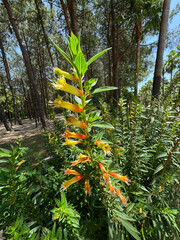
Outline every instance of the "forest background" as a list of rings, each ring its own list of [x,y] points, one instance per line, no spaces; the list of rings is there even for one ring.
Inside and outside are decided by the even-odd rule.
[[[12,131],[14,124],[22,125],[26,118],[35,121],[36,126],[41,123],[44,130],[43,145],[48,155],[47,159],[22,146],[18,139],[10,150],[0,148],[1,165],[0,174],[0,214],[1,227],[5,237],[9,236],[13,239],[90,239],[107,239],[111,240],[122,239],[178,239],[180,230],[178,226],[179,220],[178,202],[179,184],[179,130],[180,28],[179,22],[175,26],[173,21],[179,19],[180,3],[168,0],[133,1],[109,0],[98,0],[94,1],[82,0],[41,0],[19,1],[2,0],[0,8],[0,117],[7,131]],[[53,121],[54,126],[50,132],[48,119]],[[71,84],[64,85],[63,77],[70,80]],[[66,181],[68,174],[77,175],[73,178]],[[71,137],[81,141],[72,141],[66,138]],[[164,43],[166,56],[163,63]],[[78,126],[80,133],[69,132],[76,131]],[[73,117],[68,110],[76,113]],[[171,26],[167,31],[168,20]],[[73,122],[76,127],[68,125]],[[66,194],[62,190],[68,188]],[[82,185],[85,177],[85,186]]]

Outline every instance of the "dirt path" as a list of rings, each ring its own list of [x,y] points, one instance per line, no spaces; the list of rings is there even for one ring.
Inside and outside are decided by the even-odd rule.
[[[38,124],[37,129],[35,123],[33,120],[25,119],[23,119],[23,125],[13,125],[12,127],[13,131],[12,132],[6,131],[3,124],[0,124],[0,145],[3,144],[11,143],[15,141],[18,137],[21,141],[23,140],[36,135],[41,135],[42,133],[42,126],[40,122]],[[52,129],[52,121],[49,121],[48,124],[49,124],[49,128]]]

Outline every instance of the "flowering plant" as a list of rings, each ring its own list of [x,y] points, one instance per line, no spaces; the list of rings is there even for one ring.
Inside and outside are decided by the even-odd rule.
[[[67,42],[71,57],[69,56],[54,43],[53,43],[58,50],[72,66],[72,74],[64,71],[58,68],[53,69],[55,73],[58,77],[57,82],[52,84],[55,89],[67,92],[75,96],[76,104],[64,101],[61,96],[54,100],[54,106],[64,108],[74,113],[74,115],[72,115],[66,119],[66,124],[76,126],[79,130],[76,132],[71,132],[68,130],[62,135],[65,139],[64,145],[71,145],[77,147],[80,153],[75,162],[74,160],[65,172],[66,175],[75,175],[74,177],[63,182],[62,189],[65,190],[73,184],[79,181],[84,181],[84,190],[86,195],[91,193],[91,184],[96,180],[100,181],[103,178],[107,187],[110,191],[111,194],[115,196],[117,194],[125,205],[127,201],[120,192],[120,191],[111,184],[110,177],[114,177],[128,184],[130,181],[127,176],[123,176],[117,173],[108,171],[105,165],[107,159],[112,162],[110,143],[102,140],[105,130],[110,129],[114,129],[112,125],[101,120],[100,112],[91,104],[93,94],[117,89],[114,87],[108,86],[104,87],[100,87],[93,90],[98,80],[93,78],[85,81],[85,74],[90,64],[110,49],[106,49],[99,53],[86,62],[85,58],[81,50],[80,43],[80,34],[77,38],[72,32]],[[66,83],[66,79],[74,83],[76,86]],[[96,129],[102,129],[97,133]],[[100,151],[99,155],[95,154]],[[103,149],[104,155],[102,152]]]

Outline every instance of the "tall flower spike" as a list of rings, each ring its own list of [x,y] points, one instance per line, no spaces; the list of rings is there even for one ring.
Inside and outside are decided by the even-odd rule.
[[[126,177],[128,176],[123,176],[113,172],[110,172],[109,174],[114,177],[118,179],[119,179],[124,182],[128,185],[129,185],[130,180]]]
[[[61,135],[64,136],[66,138],[71,138],[84,139],[87,137],[84,135],[83,134],[70,132],[67,130],[67,132],[66,130],[64,134]]]
[[[90,194],[91,190],[90,183],[89,185],[89,180],[87,179],[85,179],[85,187],[84,188],[86,195],[89,194]]]
[[[71,185],[82,179],[84,176],[82,175],[78,175],[74,177],[69,180],[68,180],[64,182],[63,181],[62,187],[63,192],[65,190]]]
[[[87,125],[83,122],[76,119],[76,118],[72,116],[70,117],[66,120],[67,124],[72,124],[80,128],[84,129],[86,126]]]
[[[65,91],[77,96],[82,96],[83,92],[79,89],[71,85],[67,84],[65,78],[61,77],[57,82],[52,84],[55,89]]]
[[[74,141],[67,139],[64,141],[66,142],[62,144],[65,145],[76,145],[83,142],[79,141]]]
[[[86,156],[80,153],[80,154],[77,161],[72,162],[71,166],[74,166],[80,163],[86,163],[87,161],[91,162],[91,159],[90,161],[89,156]]]
[[[55,99],[54,103],[55,107],[61,107],[72,111],[78,113],[82,112],[83,109],[79,107],[76,105],[72,104],[68,102],[63,101],[61,97],[60,97],[56,99]]]
[[[67,79],[77,82],[80,80],[74,76],[73,75],[61,70],[62,69],[56,68],[55,67],[54,72],[55,74],[61,77],[63,77],[63,76]]]
[[[118,195],[125,206],[127,205],[127,201],[126,200],[119,191],[120,190],[115,189],[115,190],[117,194]]]

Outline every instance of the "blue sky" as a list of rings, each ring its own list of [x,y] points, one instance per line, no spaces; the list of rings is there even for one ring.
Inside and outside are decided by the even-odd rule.
[[[175,30],[179,24],[180,26],[180,11],[172,20],[169,24],[168,28],[171,32],[174,28]],[[153,80],[153,77],[154,65],[152,69],[149,69],[152,71],[143,82],[139,83],[138,87],[138,91],[144,84],[145,83],[150,80]],[[156,36],[147,38],[146,43],[146,44],[156,42],[158,41],[158,35]],[[175,9],[177,4],[180,3],[180,1],[178,0],[171,0],[170,11],[170,12],[174,9]],[[151,56],[151,60],[154,62],[155,65],[156,57],[157,47],[153,52]],[[166,48],[164,52],[164,56],[163,60],[165,60],[167,55],[169,54],[170,50],[173,50]],[[168,75],[165,76],[168,78]]]

